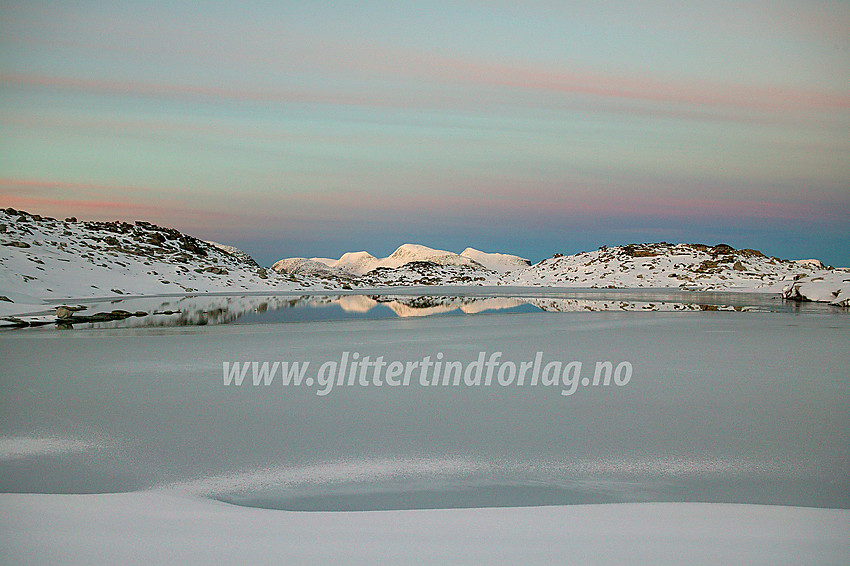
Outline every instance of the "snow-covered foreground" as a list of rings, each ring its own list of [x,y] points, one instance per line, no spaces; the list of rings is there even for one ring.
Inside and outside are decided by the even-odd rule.
[[[126,566],[160,564],[589,564],[783,565],[844,565],[850,555],[850,510],[723,504],[666,503],[405,511],[304,513],[245,508],[214,501],[160,492],[95,495],[0,495],[0,561],[4,564],[122,564]]]

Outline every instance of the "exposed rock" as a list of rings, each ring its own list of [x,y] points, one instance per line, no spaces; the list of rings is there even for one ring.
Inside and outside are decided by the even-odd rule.
[[[630,244],[623,247],[622,249],[624,254],[633,257],[653,257],[659,255],[656,251],[643,245]]]
[[[61,306],[56,309],[55,314],[57,318],[64,319],[70,318],[74,315],[74,311],[65,306]]]
[[[711,253],[715,255],[721,255],[730,254],[735,252],[735,248],[726,244],[716,244],[712,249]]]

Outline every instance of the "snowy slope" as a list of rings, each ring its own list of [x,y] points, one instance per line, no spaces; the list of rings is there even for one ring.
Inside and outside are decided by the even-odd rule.
[[[250,255],[243,251],[233,246],[227,245],[212,241],[206,241],[206,242],[222,251],[239,259],[244,263],[257,267],[260,267]]]
[[[389,256],[380,261],[377,267],[397,268],[403,265],[413,262],[429,262],[441,265],[457,265],[472,266],[476,263],[469,258],[455,253],[442,250],[433,249],[422,245],[414,244],[403,244],[398,248]]]
[[[340,277],[345,275],[342,271],[334,267],[329,266],[325,263],[311,259],[297,257],[280,260],[272,265],[272,270],[278,273],[302,276],[308,275],[324,277]]]
[[[350,252],[343,254],[340,259],[329,265],[348,273],[356,275],[362,275],[379,266],[381,260],[364,251],[358,252]]]

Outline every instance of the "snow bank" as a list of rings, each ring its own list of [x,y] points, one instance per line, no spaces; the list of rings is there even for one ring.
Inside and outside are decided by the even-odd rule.
[[[835,270],[831,272],[821,272],[816,275],[804,276],[783,288],[782,293],[784,298],[794,300],[806,301],[827,302],[837,306],[850,307],[850,272],[843,270]]]
[[[215,501],[159,492],[139,492],[119,494],[75,495],[0,494],[0,562],[7,564],[225,564],[520,564],[796,564],[845,564],[850,552],[850,510],[841,510],[748,505],[679,503],[591,505],[509,508],[362,512],[290,512],[238,507]]]

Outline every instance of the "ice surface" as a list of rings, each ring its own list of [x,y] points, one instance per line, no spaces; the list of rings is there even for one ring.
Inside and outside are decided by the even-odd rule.
[[[329,496],[315,505],[343,504],[359,494],[386,494],[422,492],[424,505],[442,493],[473,486],[493,504],[529,504],[539,501],[538,486],[558,502],[701,501],[849,507],[847,391],[849,320],[841,311],[823,314],[708,312],[680,313],[540,313],[275,324],[4,333],[0,338],[4,372],[0,385],[3,418],[0,433],[6,439],[46,438],[75,439],[74,450],[53,450],[0,462],[0,488],[6,491],[75,492],[81,476],[91,478],[82,488],[97,492],[99,480],[112,491],[180,485],[190,492],[217,497],[276,499],[282,507],[295,498]],[[527,362],[541,350],[547,360],[582,361],[590,373],[596,361],[631,362],[635,375],[626,387],[580,387],[569,397],[562,396],[562,387],[443,386],[375,387],[335,387],[326,397],[317,396],[317,387],[284,387],[279,378],[269,386],[223,386],[222,361],[310,361],[314,378],[319,364],[339,359],[344,351],[408,362],[443,353],[444,359],[472,363],[480,352],[502,351],[502,361]],[[524,488],[525,502],[510,490]]]

